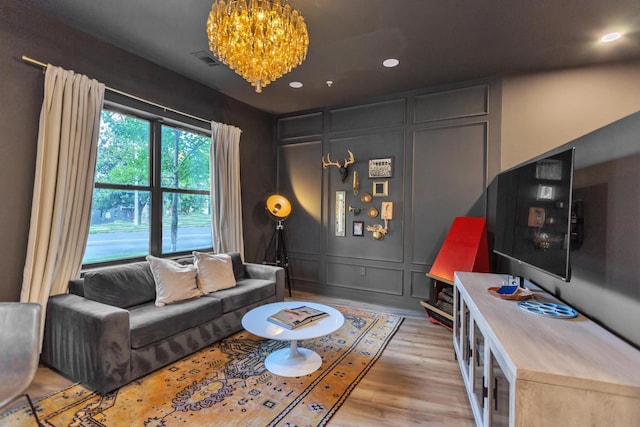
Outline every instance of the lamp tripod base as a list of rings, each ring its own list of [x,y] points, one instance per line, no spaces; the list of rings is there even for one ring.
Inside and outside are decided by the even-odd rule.
[[[278,266],[284,268],[285,281],[290,298],[292,295],[289,273],[289,261],[287,253],[285,241],[283,220],[278,218],[275,230],[268,246],[263,260],[263,264],[268,264]],[[275,253],[275,262],[269,262],[269,255],[274,251]]]

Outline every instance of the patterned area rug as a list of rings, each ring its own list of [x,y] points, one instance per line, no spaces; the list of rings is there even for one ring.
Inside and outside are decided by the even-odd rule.
[[[344,326],[331,335],[298,343],[301,347],[310,348],[322,356],[322,366],[317,372],[301,377],[281,377],[270,373],[264,366],[264,358],[273,351],[288,346],[288,342],[266,340],[243,331],[101,397],[78,383],[36,402],[38,414],[43,424],[49,426],[171,426],[178,425],[201,426],[324,426],[380,356],[402,321],[402,317],[347,308],[336,307],[345,315]],[[0,426],[27,426],[35,424],[27,406],[0,416]]]

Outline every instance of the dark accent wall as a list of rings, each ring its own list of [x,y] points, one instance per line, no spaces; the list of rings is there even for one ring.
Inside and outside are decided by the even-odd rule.
[[[21,59],[23,55],[95,78],[108,86],[196,116],[238,126],[243,130],[240,147],[243,208],[243,221],[245,233],[245,256],[248,261],[261,260],[264,242],[270,235],[271,225],[263,209],[264,196],[275,189],[275,160],[272,149],[273,116],[235,100],[150,62],[71,28],[16,0],[5,0],[0,7],[0,160],[0,237],[0,269],[2,276],[0,283],[0,301],[19,300],[29,227],[39,116],[43,93],[44,79],[41,69],[24,63]]]
[[[425,278],[455,216],[486,216],[486,183],[499,171],[500,86],[484,81],[394,95],[366,103],[281,116],[276,123],[276,147],[278,163],[277,189],[293,201],[293,213],[285,222],[285,234],[294,288],[341,297],[417,309],[419,300],[429,297],[431,282]],[[363,221],[366,226],[384,223],[380,216],[371,219],[366,213],[371,206],[381,210],[382,201],[393,202],[393,216],[385,239],[377,242],[367,230],[363,238],[352,234],[352,221]],[[330,154],[332,160],[344,161],[348,149],[354,153],[355,159],[346,182],[342,183],[336,167],[322,168],[321,157]],[[368,178],[368,160],[380,158],[392,158],[392,178]],[[336,191],[346,191],[346,236],[336,236]],[[372,203],[364,203],[359,199],[364,192],[373,193],[373,182],[387,181],[388,196],[374,197]],[[360,190],[356,196],[352,189],[354,170],[359,172]],[[361,210],[360,216],[349,210],[349,206]]]

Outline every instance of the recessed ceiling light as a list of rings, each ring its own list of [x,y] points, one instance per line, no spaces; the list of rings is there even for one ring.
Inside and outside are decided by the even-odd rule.
[[[622,34],[619,32],[612,32],[602,36],[600,40],[603,42],[612,42],[618,40],[622,37]]]
[[[302,82],[294,81],[289,83],[289,86],[296,89],[303,87],[303,83]]]
[[[389,68],[395,67],[399,64],[399,60],[394,58],[388,58],[390,59],[385,59],[383,62],[383,66]]]

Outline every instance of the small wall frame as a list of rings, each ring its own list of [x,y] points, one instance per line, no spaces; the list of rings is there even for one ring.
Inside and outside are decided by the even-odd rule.
[[[364,222],[362,221],[353,221],[352,226],[352,230],[353,236],[364,236]]]
[[[546,185],[540,184],[538,185],[537,196],[536,200],[553,200],[554,198],[554,186],[550,185]]]
[[[373,184],[373,189],[372,193],[374,197],[384,197],[388,196],[388,181],[374,181]]]

